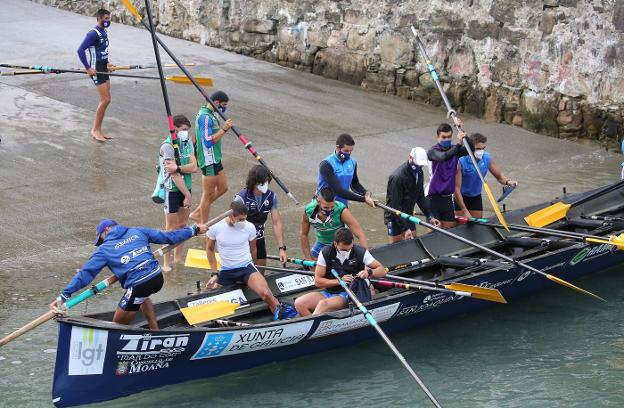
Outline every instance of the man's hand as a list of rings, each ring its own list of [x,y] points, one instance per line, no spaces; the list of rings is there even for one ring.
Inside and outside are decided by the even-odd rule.
[[[518,185],[518,182],[514,180],[507,180],[506,185],[507,185],[515,187]]]
[[[469,220],[474,217],[472,215],[467,209],[463,211],[463,216],[467,218],[467,220]]]
[[[186,208],[190,208],[191,206],[192,197],[189,193],[188,195],[185,195],[183,202],[183,207]]]
[[[429,223],[435,226],[435,227],[439,227],[441,226],[441,222],[437,219],[432,217],[431,219],[430,217]]]
[[[349,274],[347,275],[343,275],[341,278],[349,285],[353,282],[354,278],[353,275]]]
[[[93,76],[92,77],[96,75],[96,70],[93,68],[87,68],[87,70],[86,70],[89,76]]]
[[[218,275],[213,275],[208,281],[205,286],[206,289],[215,289],[219,286],[217,282],[218,280]]]
[[[171,159],[168,159],[164,161],[164,168],[167,173],[172,174],[176,173],[178,166],[175,160]]]
[[[356,277],[361,279],[364,280],[369,278],[369,274],[367,270],[366,269],[357,273]]]
[[[285,250],[282,248],[279,249],[279,254],[280,262],[285,265],[287,262],[287,255],[286,250]]]
[[[406,240],[415,238],[414,237],[411,229],[407,229],[404,234],[404,239]]]
[[[196,224],[196,225],[198,229],[198,234],[205,234],[207,232],[208,228],[209,227],[205,224]]]
[[[457,135],[458,141],[460,144],[463,143],[463,140],[466,136],[465,132],[463,130],[459,130]]]
[[[227,119],[223,124],[222,129],[225,133],[226,132],[232,127],[233,127],[233,122],[231,118],[229,119]]]
[[[370,207],[375,208],[375,201],[372,197],[372,193],[369,191],[368,190],[365,194],[365,203],[370,206]]]

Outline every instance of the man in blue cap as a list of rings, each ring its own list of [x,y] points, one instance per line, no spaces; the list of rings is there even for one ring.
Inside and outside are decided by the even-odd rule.
[[[115,311],[113,318],[113,322],[121,324],[130,324],[134,318],[136,311],[140,308],[148,323],[150,329],[159,329],[154,308],[149,296],[156,293],[162,288],[164,281],[158,261],[154,257],[149,247],[150,243],[174,245],[193,236],[207,231],[207,227],[203,224],[199,224],[172,231],[161,231],[143,227],[126,227],[111,219],[104,219],[97,225],[94,245],[98,247],[89,259],[77,273],[55,301],[50,304],[50,308],[56,308],[70,298],[73,293],[87,286],[104,267],[108,267],[117,277],[122,287],[126,290]]]

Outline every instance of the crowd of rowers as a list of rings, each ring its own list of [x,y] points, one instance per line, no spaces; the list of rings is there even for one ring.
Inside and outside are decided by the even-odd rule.
[[[283,304],[272,294],[261,268],[268,261],[264,226],[270,215],[281,261],[287,263],[287,250],[277,194],[269,188],[272,178],[268,169],[257,164],[249,170],[245,185],[230,204],[231,214],[211,227],[206,226],[212,204],[228,190],[222,159],[222,138],[233,125],[232,119],[222,121],[209,104],[201,107],[196,117],[194,134],[190,137],[191,122],[183,114],[174,117],[177,141],[168,137],[160,147],[160,175],[164,188],[165,231],[120,225],[111,219],[102,220],[96,229],[95,244],[98,248],[50,306],[58,309],[74,292],[88,285],[105,266],[117,276],[125,291],[115,311],[113,322],[130,324],[140,308],[151,329],[158,329],[157,319],[149,296],[159,291],[164,284],[163,271],[171,270],[171,263],[182,263],[183,251],[181,245],[176,248],[171,259],[166,256],[162,268],[150,251],[149,243],[174,245],[200,233],[206,233],[206,257],[213,270],[207,284],[208,289],[242,283],[257,293],[270,309],[276,320],[337,310],[347,307],[348,296],[330,272],[336,269],[342,280],[351,285],[362,284],[374,291],[368,279],[385,277],[385,268],[368,252],[368,242],[363,229],[349,209],[349,201],[362,202],[374,208],[377,202],[359,180],[357,160],[352,156],[356,141],[348,134],[339,134],[332,152],[319,163],[317,188],[314,197],[305,207],[302,213],[300,232],[301,251],[306,259],[316,261],[315,284],[321,290],[307,293],[297,298],[294,305]],[[453,144],[453,128],[444,122],[436,130],[436,143],[428,151],[421,147],[411,148],[407,158],[388,178],[386,200],[388,206],[409,214],[418,206],[430,224],[444,228],[454,227],[456,216],[481,217],[483,208],[481,196],[482,183],[462,141],[466,137],[483,177],[489,172],[503,185],[517,185],[502,173],[486,150],[487,137],[477,133],[467,136],[460,129]],[[386,210],[384,219],[390,243],[415,238],[416,225]],[[202,191],[199,206],[191,213],[192,174],[198,171],[202,173]],[[217,91],[211,97],[217,109],[224,113],[230,100],[225,92]],[[426,188],[423,168],[428,168],[430,180]],[[317,241],[310,246],[309,233],[312,228]],[[189,218],[197,223],[186,227]],[[218,251],[221,267],[216,268]]]

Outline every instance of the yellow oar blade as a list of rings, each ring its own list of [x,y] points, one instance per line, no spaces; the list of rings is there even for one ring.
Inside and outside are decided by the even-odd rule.
[[[189,248],[188,251],[184,266],[189,267],[207,269],[220,269],[220,258],[218,253],[216,254],[217,264],[215,268],[212,268],[207,259],[206,251],[204,250]]]
[[[499,290],[495,289],[478,287],[478,286],[464,284],[458,283],[451,283],[453,284],[443,285],[446,289],[471,293],[475,298],[506,304],[507,302]]]
[[[557,221],[566,217],[568,211],[571,207],[571,205],[560,202],[554,204],[530,214],[524,218],[527,224],[533,227],[538,227],[540,228],[553,223]]]
[[[185,76],[167,76],[166,79],[179,84],[192,84],[192,82]],[[209,86],[209,87],[213,86],[213,82],[212,78],[204,77],[194,77],[194,80],[200,85],[205,86]]]
[[[122,2],[134,17],[139,21],[143,20],[142,19],[141,15],[139,14],[137,9],[134,6],[129,0],[122,0]]]
[[[498,206],[497,202],[492,193],[487,183],[483,183],[483,187],[490,202],[500,223],[508,232],[510,231],[507,223],[505,219]]]
[[[240,305],[236,303],[232,303],[227,301],[217,301],[214,302],[197,306],[181,308],[180,310],[190,325],[194,325],[227,316],[235,313],[235,311]]]
[[[586,294],[600,300],[604,302],[606,302],[606,300],[597,295],[594,294],[588,291],[578,287],[564,280],[553,275],[547,274],[544,275],[550,280],[557,283],[572,289]]]
[[[590,243],[603,244],[607,244],[615,246],[620,250],[624,250],[624,237],[621,236],[624,235],[624,234],[620,234],[620,236],[612,236],[608,239],[610,240],[605,240],[593,238],[586,238],[585,241]]]

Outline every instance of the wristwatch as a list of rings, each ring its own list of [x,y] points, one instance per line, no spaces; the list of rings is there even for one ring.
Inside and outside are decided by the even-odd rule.
[[[282,248],[285,252],[287,249],[288,248],[284,245],[285,246],[281,246],[277,249],[280,250],[282,250]]]

